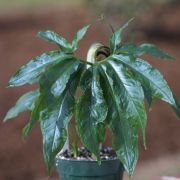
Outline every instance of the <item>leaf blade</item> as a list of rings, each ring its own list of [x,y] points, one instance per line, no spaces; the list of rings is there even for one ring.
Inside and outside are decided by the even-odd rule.
[[[56,97],[61,95],[61,94],[64,90],[66,87],[66,85],[69,80],[71,75],[76,71],[77,71],[78,68],[80,63],[79,62],[78,60],[73,60],[75,61],[68,65],[68,66],[63,72],[60,67],[59,70],[60,71],[63,73],[59,74],[59,75],[58,79],[55,81],[51,88],[51,92],[55,97],[56,95]]]
[[[163,51],[153,44],[145,43],[146,44],[142,44],[137,48],[136,53],[137,56],[141,56],[147,53],[153,55],[155,57],[162,59],[170,60],[174,60],[176,59],[167,53]]]
[[[175,60],[175,58],[169,54],[163,51],[159,48],[153,44],[147,43],[142,44],[138,46],[134,44],[130,44],[132,43],[128,44],[125,44],[121,46],[121,47],[117,49],[116,54],[122,53],[123,54],[132,55],[136,57],[139,57],[144,55],[145,54],[149,54],[157,58],[168,60]]]
[[[28,63],[20,68],[10,79],[8,85],[9,87],[20,86],[24,85],[25,84],[31,84],[37,81],[40,74],[44,72],[48,66],[55,63],[59,61],[61,61],[70,57],[72,57],[72,55],[68,55],[64,53],[62,53],[58,51],[50,51],[52,52],[45,53],[33,59]]]
[[[16,103],[16,105],[9,110],[6,115],[4,119],[4,122],[10,119],[14,118],[19,115],[19,113],[23,112],[24,111],[31,110],[29,111],[33,110],[34,106],[34,102],[39,95],[39,89],[37,90],[31,91],[27,93],[26,93],[22,96],[20,97]]]
[[[110,38],[110,48],[112,53],[114,53],[117,49],[118,45],[121,43],[122,39],[121,35],[122,37],[122,32],[127,28],[129,24],[134,18],[132,18],[127,22],[118,30],[114,32]]]
[[[72,45],[74,52],[77,48],[78,44],[81,39],[83,39],[83,38],[87,32],[88,28],[89,30],[90,25],[86,25],[88,26],[85,26],[78,31],[75,35],[72,42]]]
[[[83,66],[80,63],[79,65],[78,59],[76,62],[76,59],[71,58],[66,60],[65,60],[58,63],[53,66],[47,70],[45,74],[40,78],[40,96],[35,105],[36,105],[31,115],[30,121],[28,123],[24,128],[23,131],[23,136],[26,137],[28,136],[32,129],[39,120],[39,115],[40,113],[45,107],[48,103],[49,102],[53,101],[54,94],[51,94],[55,91],[52,91],[52,88],[55,83],[60,77],[71,65],[75,65],[79,67]],[[65,89],[70,78],[71,73],[67,76],[66,80],[63,85],[62,89],[58,92],[58,96],[62,95],[62,94]],[[77,69],[76,67],[73,72],[72,73],[76,71]],[[56,88],[56,90],[59,90],[59,88]]]
[[[99,144],[104,138],[100,136],[104,136],[104,131],[105,127],[100,124],[105,120],[107,113],[107,107],[106,103],[104,99],[102,90],[100,86],[99,79],[99,75],[96,67],[92,66],[94,67],[87,69],[85,73],[82,75],[84,75],[81,79],[81,87],[84,91],[83,95],[79,101],[76,108],[76,119],[77,131],[80,137],[83,144],[96,156],[98,161],[100,160],[99,153]],[[81,109],[83,105],[85,108]]]
[[[112,59],[108,61],[107,60],[106,64],[112,71],[113,72],[116,79],[116,83],[119,83],[120,85],[121,93],[122,109],[124,109],[124,114],[126,117],[126,119],[130,119],[130,117],[133,121],[131,123],[136,122],[133,124],[142,130],[144,145],[145,149],[146,147],[146,141],[145,139],[147,119],[144,102],[144,93],[140,83],[132,78],[132,76],[128,71],[123,65],[118,63]]]
[[[138,156],[138,146],[137,148],[138,142],[138,130],[133,124],[124,114],[124,112],[121,106],[121,101],[119,97],[121,96],[121,93],[117,87],[118,83],[115,82],[113,77],[111,76],[114,74],[109,74],[110,72],[108,67],[102,64],[101,65],[101,75],[103,80],[104,90],[106,87],[106,97],[108,104],[109,112],[108,110],[107,122],[109,118],[110,119],[109,124],[110,127],[113,135],[113,148],[115,149],[119,159],[123,163],[124,167],[130,176],[131,176],[133,172],[137,162]]]
[[[44,32],[39,32],[37,35],[38,37],[43,39],[54,44],[58,45],[63,51],[67,51],[72,52],[72,47],[70,43],[68,43],[68,41],[64,38],[59,35],[55,32],[49,30]]]
[[[42,105],[40,104],[44,104],[47,100],[48,99],[44,98],[44,94],[43,97],[41,93],[40,96],[36,99],[35,104],[35,106],[32,112],[31,111],[31,116],[29,121],[25,126],[23,129],[22,134],[23,138],[26,138],[30,133],[33,128],[39,120],[39,117]],[[48,97],[49,99],[51,98],[49,97]]]
[[[48,168],[49,175],[54,165],[54,160],[56,155],[62,148],[66,140],[67,136],[66,128],[73,115],[75,103],[75,99],[74,96],[78,85],[81,72],[81,69],[72,77],[68,83],[67,87],[63,93],[62,94],[62,95],[57,98],[53,97],[53,100],[49,103],[44,106],[44,108],[41,113],[40,117],[41,129],[43,137],[43,145],[44,157],[48,167]]]
[[[160,72],[156,69],[152,67],[149,63],[144,61],[140,59],[132,59],[128,56],[118,55],[113,55],[112,57],[116,59],[118,61],[122,63],[132,70],[137,76],[138,79],[141,83],[143,87],[144,88],[149,92],[151,91],[153,99],[155,97],[160,99],[172,105],[175,105],[175,101],[173,97],[172,93],[167,83],[164,79]]]

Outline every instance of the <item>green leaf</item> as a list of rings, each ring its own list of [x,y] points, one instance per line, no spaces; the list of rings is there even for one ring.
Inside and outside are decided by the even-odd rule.
[[[123,30],[127,28],[129,24],[134,18],[131,19],[123,25],[120,29],[113,33],[111,37],[110,38],[110,48],[112,53],[114,53],[120,44],[122,40],[122,32],[125,31]]]
[[[145,95],[151,95],[152,98],[151,99],[157,98],[158,98],[174,106],[176,104],[171,91],[167,83],[159,71],[151,66],[149,63],[144,61],[140,59],[132,59],[128,56],[118,55],[111,56],[119,62],[122,63],[127,67],[133,71],[136,77],[143,87],[143,88],[145,91]],[[150,99],[148,96],[147,99]]]
[[[74,37],[72,42],[72,46],[74,51],[77,49],[78,43],[85,35],[87,31],[90,26],[91,25],[88,25],[84,27],[77,32]]]
[[[41,89],[40,87],[41,94],[44,90],[45,93],[50,90],[51,92],[51,94],[58,95],[60,95],[63,91],[64,90],[72,72],[76,70],[75,69],[77,70],[77,65],[80,65],[79,60],[78,60],[74,57],[73,57],[66,60],[60,62],[48,69],[45,74],[41,77],[40,81],[39,81]],[[62,82],[64,79],[64,84],[61,84],[61,80]],[[58,92],[59,89],[61,93]],[[66,75],[67,72],[67,77]],[[58,83],[59,81],[59,85]]]
[[[143,136],[144,143],[145,149],[146,147],[146,141],[145,139],[147,119],[144,102],[144,93],[140,83],[138,81],[134,80],[134,78],[129,72],[127,68],[123,65],[112,59],[108,59],[105,64],[111,71],[112,74],[114,74],[110,76],[113,77],[115,82],[119,85],[119,88],[121,92],[121,96],[119,97],[121,101],[122,102],[121,107],[124,112],[124,116],[126,116],[126,119],[131,119],[132,123],[138,128],[141,128]]]
[[[138,133],[136,128],[135,128],[130,124],[127,121],[123,120],[120,122],[117,121],[117,119],[113,121],[111,125],[111,130],[113,135],[112,139],[113,143],[113,146],[116,151],[117,156],[124,166],[124,167],[128,173],[129,176],[131,177],[135,169],[138,159]]]
[[[124,44],[117,49],[115,53],[118,54],[135,55],[134,56],[138,55],[136,53],[136,52],[138,48],[137,45],[130,43],[126,43],[128,44]]]
[[[146,43],[144,44],[139,45],[141,46],[137,46],[134,44],[125,44],[120,47],[116,52],[117,54],[119,53],[126,54],[130,54],[135,56],[136,57],[142,56],[143,55],[147,53],[153,55],[153,56],[161,59],[173,60],[176,59],[167,53],[163,51],[156,46],[152,44]]]
[[[93,66],[93,67],[88,69],[83,75],[81,79],[81,87],[84,91],[83,95],[80,99],[77,105],[76,112],[76,121],[77,131],[81,139],[83,144],[96,156],[98,160],[100,160],[99,153],[99,146],[100,140],[104,139],[103,138],[101,134],[103,131],[103,127],[102,125],[100,129],[99,127],[99,123],[104,123],[102,122],[106,119],[107,111],[107,105],[105,101],[101,87],[100,88],[99,75],[97,69],[97,67]]]
[[[62,94],[62,95],[57,98],[54,97],[52,101],[47,102],[44,106],[44,109],[42,109],[40,115],[41,129],[43,137],[43,143],[44,157],[46,162],[48,166],[48,171],[50,175],[51,170],[54,165],[54,161],[57,154],[62,148],[67,138],[67,135],[66,128],[73,115],[75,103],[75,97],[74,99],[75,94],[79,81],[81,73],[81,70],[77,71],[79,72],[74,73],[72,77],[69,81],[65,90]]]
[[[138,156],[138,129],[136,125],[136,123],[132,117],[130,113],[128,118],[126,111],[124,104],[127,104],[122,102],[122,93],[121,84],[114,73],[110,68],[105,65],[101,64],[101,73],[103,89],[105,89],[105,96],[107,101],[108,107],[108,113],[106,122],[108,122],[110,129],[111,127],[113,142],[113,147],[116,151],[118,157],[123,164],[125,168],[129,175],[130,176],[131,176],[135,168],[137,162]]]
[[[16,105],[9,110],[6,115],[4,119],[4,121],[6,121],[10,119],[14,118],[19,115],[19,113],[23,112],[24,111],[28,110],[32,111],[34,107],[34,103],[37,98],[39,95],[39,88],[38,90],[27,92],[29,93],[26,93],[22,96],[20,98],[16,103]]]
[[[52,52],[45,53],[40,56],[39,56],[32,60],[28,63],[20,68],[15,74],[16,75],[12,76],[8,84],[9,87],[17,86],[21,86],[28,83],[29,84],[31,84],[37,82],[39,79],[40,74],[44,73],[46,69],[49,65],[54,64],[65,59],[72,57],[72,55],[68,55],[64,53],[57,51],[50,51]]]
[[[50,31],[49,30],[44,32],[40,32],[36,35],[39,37],[45,40],[54,44],[58,45],[63,51],[72,52],[72,45],[64,38],[59,35],[56,32]]]
[[[172,107],[178,118],[180,118],[180,101],[178,100],[177,99],[174,95],[175,103],[174,107],[173,105]]]
[[[48,99],[46,98],[44,98],[44,94],[42,97],[41,93],[40,95],[36,100],[34,106],[34,108],[31,114],[30,120],[29,121],[23,129],[22,134],[24,139],[25,138],[30,134],[30,133],[33,128],[39,120],[39,117],[42,105],[46,103],[44,102],[47,102],[47,99],[49,102],[52,96],[50,95],[49,94]]]
[[[72,65],[74,65],[74,67],[78,66],[80,67],[79,61],[74,58],[70,58],[70,59],[65,60],[58,63],[48,69],[44,75],[43,74],[39,81],[40,85],[40,95],[35,104],[35,107],[31,115],[30,121],[28,123],[24,128],[23,131],[23,135],[24,137],[28,136],[30,132],[34,126],[39,120],[39,114],[41,111],[41,110],[45,108],[47,104],[53,100],[53,96],[55,96],[51,93],[57,94],[60,96],[63,92],[70,78],[70,71],[66,71],[70,68],[74,70],[75,73],[75,69],[77,70],[77,68],[76,68],[72,68]],[[56,87],[54,85],[57,80],[61,80],[60,79],[64,80],[64,85],[63,83],[60,87],[60,83],[58,87]],[[67,73],[67,77],[66,78],[64,74],[65,72]],[[65,78],[60,78],[60,77],[64,77]],[[54,86],[55,90],[52,87]],[[58,91],[59,89],[59,93]]]
[[[168,54],[169,53],[164,52],[156,46],[155,45],[146,43],[147,44],[143,44],[138,47],[136,51],[137,56],[141,56],[147,53],[153,55],[153,56],[161,59],[174,60],[175,58]]]
[[[62,67],[64,66],[59,67],[59,76],[58,78],[52,86],[51,89],[51,91],[54,96],[58,96],[61,95],[61,94],[64,90],[66,87],[66,85],[68,81],[70,78],[71,74],[73,74],[76,70],[77,72],[77,70],[79,66],[79,61],[75,60],[73,62],[69,63],[69,66],[68,64],[67,68]]]

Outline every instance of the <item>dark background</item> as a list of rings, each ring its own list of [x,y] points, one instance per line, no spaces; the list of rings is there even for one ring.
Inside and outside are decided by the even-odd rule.
[[[1,123],[9,107],[13,106],[20,95],[33,87],[29,86],[11,89],[6,88],[8,80],[13,73],[22,65],[32,58],[48,50],[56,49],[56,47],[41,40],[36,37],[36,32],[49,29],[56,31],[71,41],[75,32],[80,28],[86,24],[92,23],[93,25],[80,45],[77,55],[85,59],[87,50],[92,42],[101,42],[107,45],[107,40],[111,32],[106,22],[96,22],[101,13],[104,13],[110,23],[116,28],[131,17],[136,17],[131,26],[129,31],[125,33],[125,39],[136,41],[137,43],[146,42],[154,43],[164,50],[176,57],[176,61],[165,61],[146,56],[147,59],[162,72],[176,96],[180,99],[180,10],[179,1],[149,1],[137,0],[135,4],[131,0],[125,1],[104,1],[100,3],[97,1],[49,1],[35,1],[15,0],[11,2],[0,0],[0,103],[0,180],[38,180],[47,178],[46,168],[43,161],[41,135],[38,126],[34,129],[29,137],[25,140],[22,139],[21,134],[22,129],[28,120],[29,114],[25,113],[8,123]],[[159,101],[154,104],[152,111],[148,115],[147,140],[149,150],[145,151],[140,142],[140,158],[137,170],[133,179],[143,180],[163,175],[178,175],[180,164],[178,160],[180,153],[180,123],[169,106]],[[52,178],[57,178],[55,171]],[[110,145],[110,137],[106,143]],[[145,171],[147,178],[144,179]],[[152,166],[160,168],[153,168]]]

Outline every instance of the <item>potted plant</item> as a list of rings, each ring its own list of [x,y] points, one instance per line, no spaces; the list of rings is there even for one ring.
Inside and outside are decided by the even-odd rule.
[[[180,106],[160,72],[139,57],[147,53],[162,59],[172,60],[175,59],[152,44],[142,44],[138,46],[134,44],[126,43],[122,43],[122,33],[131,20],[113,33],[109,40],[109,46],[105,46],[100,43],[96,43],[91,46],[87,54],[87,60],[85,61],[75,56],[75,52],[79,42],[87,32],[89,25],[82,28],[75,35],[72,44],[56,33],[51,31],[39,32],[38,37],[57,45],[60,49],[56,51],[47,52],[33,59],[25,65],[20,68],[10,79],[8,86],[11,87],[37,83],[39,85],[38,89],[29,92],[20,97],[15,106],[8,111],[4,121],[14,118],[21,112],[28,110],[31,111],[31,118],[23,130],[23,136],[26,137],[37,123],[40,123],[41,130],[43,138],[43,146],[44,158],[47,165],[49,175],[54,165],[55,161],[62,180],[89,179],[105,179],[109,180],[122,179],[123,172],[124,168],[130,176],[133,174],[138,158],[138,136],[141,129],[145,148],[146,144],[145,136],[147,120],[144,99],[146,99],[150,108],[155,99],[160,99],[170,104],[175,111],[179,119],[180,116]],[[103,148],[103,143],[106,138],[106,132],[108,128],[112,134],[112,148]],[[78,148],[78,138],[80,139],[85,148]],[[75,117],[75,126],[73,125],[72,120],[73,114]],[[77,89],[82,92],[77,96]],[[69,138],[71,143],[69,145]]]

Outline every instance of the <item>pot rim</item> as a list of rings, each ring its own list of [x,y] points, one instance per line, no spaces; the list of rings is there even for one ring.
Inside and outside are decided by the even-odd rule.
[[[86,159],[82,160],[82,159],[79,160],[77,159],[63,158],[56,156],[56,160],[66,161],[79,162],[84,162],[97,163],[97,160],[90,160]],[[101,162],[114,161],[118,161],[116,160],[121,161],[116,157],[114,158],[103,160],[101,160]]]

